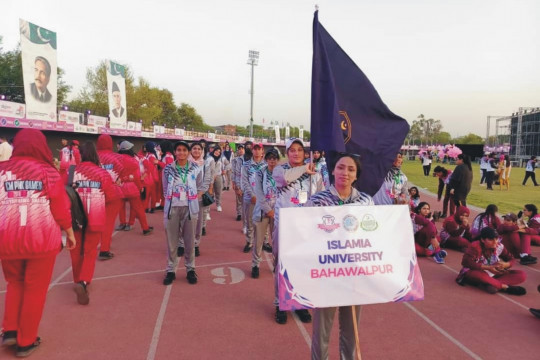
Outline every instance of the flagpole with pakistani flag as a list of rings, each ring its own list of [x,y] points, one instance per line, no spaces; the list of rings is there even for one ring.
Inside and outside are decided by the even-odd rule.
[[[355,187],[360,191],[373,195],[379,190],[409,130],[409,126],[406,120],[392,113],[382,100],[374,87],[362,71],[331,36],[319,22],[317,9],[314,14],[313,29],[312,94],[311,103],[311,149],[325,151],[329,170],[333,169],[337,153],[344,152],[361,155],[362,173]]]

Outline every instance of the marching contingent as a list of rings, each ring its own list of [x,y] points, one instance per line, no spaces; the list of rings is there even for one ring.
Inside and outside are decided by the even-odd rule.
[[[39,130],[23,129],[14,138],[11,158],[0,163],[0,197],[5,215],[0,238],[0,255],[5,278],[8,283],[3,328],[3,346],[16,345],[16,356],[29,356],[41,344],[37,333],[56,256],[63,246],[70,250],[75,295],[79,304],[88,305],[90,301],[88,288],[92,281],[97,259],[104,261],[114,259],[111,249],[112,231],[132,231],[138,219],[143,236],[151,235],[155,228],[148,224],[146,214],[162,210],[167,243],[164,285],[171,285],[176,279],[179,258],[183,257],[187,282],[194,285],[198,281],[195,258],[203,255],[201,240],[210,230],[210,208],[215,202],[217,211],[222,212],[221,193],[233,189],[236,203],[236,221],[241,223],[245,241],[242,251],[251,254],[251,278],[259,279],[263,250],[272,254],[274,269],[279,257],[279,216],[281,208],[332,206],[351,204],[364,205],[409,204],[413,226],[416,254],[433,258],[436,263],[443,264],[449,247],[463,252],[462,269],[455,281],[460,285],[474,285],[491,294],[501,291],[511,295],[523,295],[527,292],[520,284],[525,281],[526,272],[511,268],[515,258],[523,265],[535,264],[538,260],[530,254],[531,244],[540,245],[540,216],[535,205],[527,203],[518,215],[510,213],[499,219],[496,205],[490,205],[471,222],[465,200],[470,188],[470,162],[465,154],[458,156],[457,167],[453,172],[437,165],[434,174],[440,178],[439,201],[446,185],[444,214],[432,214],[429,203],[423,201],[416,187],[409,187],[407,177],[401,170],[402,156],[398,154],[379,191],[372,197],[355,189],[354,184],[363,170],[358,156],[340,152],[331,173],[334,179],[331,183],[323,151],[308,150],[300,138],[287,139],[285,148],[286,162],[280,162],[282,155],[275,147],[265,150],[262,143],[209,145],[203,140],[190,143],[163,141],[159,144],[147,141],[138,153],[128,140],[119,140],[116,144],[117,152],[113,152],[113,139],[105,133],[99,136],[96,143],[61,140],[63,146],[59,153],[60,161],[55,162],[44,135]],[[336,308],[314,308],[313,315],[312,359],[328,358],[328,341]],[[353,359],[355,351],[353,316],[340,315],[340,350],[346,359]],[[318,257],[322,263],[345,261],[359,264],[374,252]],[[274,275],[275,320],[279,325],[287,322],[287,311],[280,310],[277,279]],[[312,322],[312,316],[307,309],[294,310],[301,322]],[[23,287],[22,273],[34,283],[34,287]],[[339,314],[350,314],[352,306],[341,306]],[[345,246],[338,241],[329,242],[328,248]],[[435,225],[439,217],[444,219],[440,233]],[[63,245],[60,230],[66,233]],[[67,196],[74,189],[77,197]],[[538,317],[540,310],[530,309]],[[393,271],[389,266],[380,272]],[[317,277],[328,276],[314,272]],[[461,178],[451,178],[461,173]]]

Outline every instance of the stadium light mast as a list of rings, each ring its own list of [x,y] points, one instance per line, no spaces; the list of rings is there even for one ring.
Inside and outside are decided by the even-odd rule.
[[[251,100],[250,113],[250,128],[249,132],[250,138],[253,137],[253,107],[254,85],[254,66],[257,66],[258,64],[259,55],[259,51],[249,50],[249,58],[247,64],[252,66],[251,67],[251,85],[250,96]]]

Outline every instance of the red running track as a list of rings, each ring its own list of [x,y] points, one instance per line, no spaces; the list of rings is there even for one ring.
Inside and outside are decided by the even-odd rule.
[[[224,192],[224,211],[219,213],[212,209],[208,232],[201,244],[201,256],[195,259],[199,281],[195,286],[187,283],[182,261],[172,286],[162,286],[165,264],[165,238],[162,212],[148,215],[149,223],[156,228],[151,236],[143,237],[137,224],[131,232],[118,232],[113,236],[112,250],[116,256],[112,261],[98,261],[94,281],[90,288],[91,301],[88,306],[78,305],[73,291],[69,254],[64,251],[58,257],[39,333],[43,341],[32,357],[36,359],[72,360],[89,359],[308,359],[310,355],[311,324],[303,324],[290,316],[286,325],[277,325],[273,319],[273,283],[268,253],[261,267],[260,279],[250,278],[251,255],[241,252],[245,242],[240,223],[235,221],[233,191]],[[527,295],[520,297],[486,294],[471,286],[462,287],[453,282],[460,268],[461,254],[450,250],[445,265],[439,265],[426,258],[419,259],[425,286],[425,301],[411,303],[370,305],[362,308],[360,326],[360,342],[363,359],[538,359],[540,351],[540,321],[528,312],[529,307],[540,308],[540,294],[535,290],[540,283],[540,265],[515,266],[527,272]],[[331,339],[331,359],[338,359],[338,329],[336,320]],[[422,198],[431,203],[433,211],[441,206],[432,195],[422,193]],[[0,359],[14,358],[13,348],[0,348]],[[3,278],[0,282],[0,307],[4,308],[5,284]],[[533,255],[540,255],[539,247],[533,247]]]

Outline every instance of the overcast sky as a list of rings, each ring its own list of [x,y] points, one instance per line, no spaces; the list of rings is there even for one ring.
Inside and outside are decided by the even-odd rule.
[[[314,5],[319,4],[319,21],[370,79],[384,101],[393,112],[412,122],[419,114],[441,120],[444,130],[457,137],[472,132],[485,137],[487,115],[509,115],[523,106],[540,106],[540,0],[287,0],[167,0],[49,1],[2,0],[0,15],[0,32],[5,50],[14,49],[19,40],[19,17],[58,33],[58,65],[66,71],[66,83],[73,86],[72,97],[84,86],[86,70],[106,58],[129,65],[136,77],[144,77],[154,86],[171,90],[176,103],[189,102],[210,125],[234,124],[248,125],[250,114],[250,67],[247,63],[249,49],[261,51],[259,64],[255,69],[254,121],[259,124],[276,121],[309,127],[312,48],[312,25]]]

